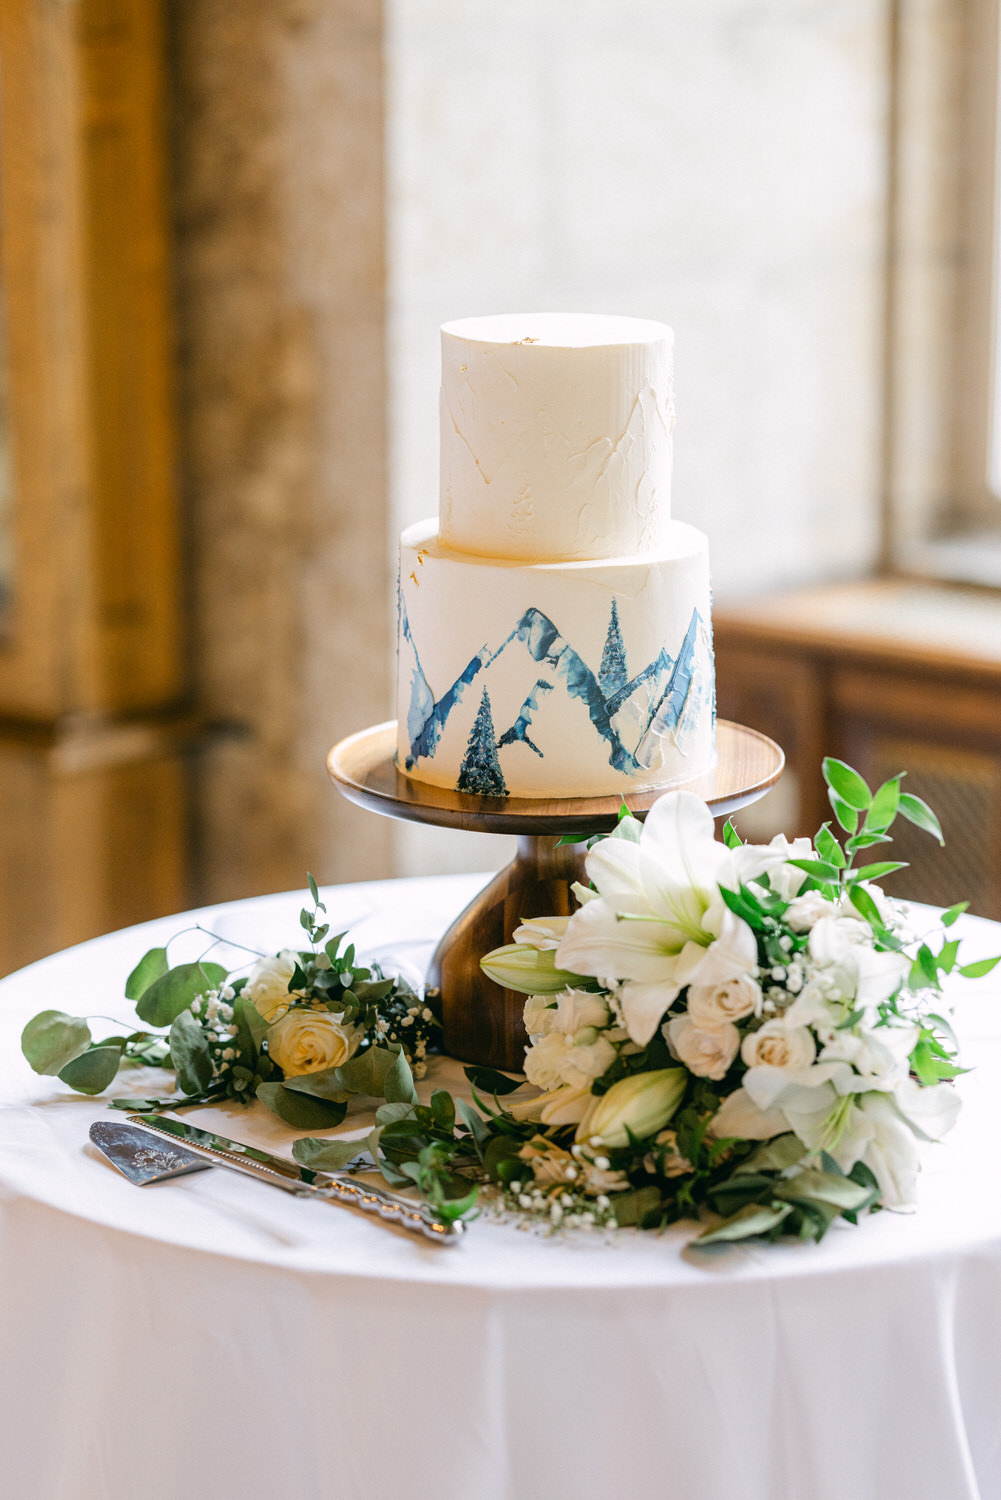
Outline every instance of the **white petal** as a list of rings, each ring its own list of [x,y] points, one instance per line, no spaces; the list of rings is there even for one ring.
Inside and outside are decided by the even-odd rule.
[[[753,1101],[744,1088],[740,1087],[726,1097],[708,1127],[709,1133],[716,1138],[733,1137],[751,1140],[765,1140],[789,1131],[790,1127],[783,1110],[776,1108],[763,1110]]]
[[[931,1086],[922,1086],[909,1077],[894,1090],[894,1098],[898,1109],[910,1126],[924,1137],[931,1140],[939,1140],[954,1126],[961,1107],[961,1100],[953,1085],[945,1081]]]
[[[570,916],[549,916],[529,919],[519,925],[512,935],[512,942],[523,943],[533,946],[541,951],[555,949],[566,932],[567,925],[570,920]]]
[[[640,1046],[646,1046],[652,1038],[666,1011],[677,997],[681,986],[673,986],[662,983],[641,983],[629,982],[622,985],[618,992],[618,998],[624,1022],[631,1040]]]
[[[912,1132],[900,1116],[891,1100],[878,1092],[864,1095],[859,1106],[873,1124],[874,1134],[861,1159],[874,1172],[885,1207],[899,1211],[914,1211],[916,1195],[916,1180],[919,1162],[917,1147]]]

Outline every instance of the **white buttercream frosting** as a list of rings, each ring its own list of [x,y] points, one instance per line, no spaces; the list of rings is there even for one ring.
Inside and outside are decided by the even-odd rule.
[[[673,332],[665,325],[650,320],[587,314],[508,314],[447,322],[442,329],[440,535],[453,550],[484,556],[531,561],[598,559],[662,553],[669,529],[673,418]]]
[[[713,694],[708,547],[704,534],[681,522],[668,523],[660,552],[593,561],[529,563],[460,553],[444,544],[433,519],[408,528],[401,540],[398,718],[398,765],[416,778],[438,786],[477,790],[469,775],[486,760],[510,797],[616,795],[694,778],[710,767],[713,757]],[[491,734],[485,734],[484,701],[488,705]]]

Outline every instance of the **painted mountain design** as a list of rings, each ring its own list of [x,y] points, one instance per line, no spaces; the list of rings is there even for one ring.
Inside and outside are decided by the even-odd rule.
[[[533,664],[548,668],[552,675],[527,682],[528,690],[514,722],[495,739],[496,774],[503,780],[499,758],[508,745],[523,744],[541,758],[544,753],[531,737],[532,723],[543,696],[561,690],[584,706],[594,731],[606,744],[609,764],[625,775],[634,775],[657,763],[660,741],[670,735],[681,750],[699,723],[713,681],[711,637],[695,609],[676,659],[663,648],[653,660],[630,678],[614,599],[600,668],[596,675],[548,616],[534,606],[525,611],[496,650],[485,644],[437,700],[425,677],[401,596],[400,603],[401,638],[412,648],[410,694],[407,714],[408,770],[422,759],[433,757],[449,719],[468,686],[484,674],[484,692],[470,737],[467,758],[475,748],[476,766],[487,767],[485,722],[493,723],[486,687],[490,668],[502,654],[522,645]],[[457,790],[473,790],[461,782],[481,777],[478,769],[466,774],[464,759]],[[488,794],[505,795],[506,788]]]

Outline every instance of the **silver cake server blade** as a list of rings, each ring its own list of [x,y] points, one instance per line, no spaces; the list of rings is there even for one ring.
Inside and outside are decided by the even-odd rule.
[[[89,1131],[90,1140],[104,1156],[135,1185],[141,1186],[170,1180],[191,1173],[210,1169],[211,1163],[200,1156],[120,1120],[110,1121],[101,1120],[92,1124]]]
[[[188,1149],[179,1154],[203,1159],[203,1164],[224,1166],[300,1196],[311,1197],[348,1205],[417,1233],[438,1244],[456,1244],[464,1234],[466,1226],[461,1221],[449,1222],[438,1217],[428,1206],[395,1197],[377,1188],[362,1185],[346,1174],[317,1172],[284,1158],[162,1115],[136,1114],[127,1117],[136,1134],[151,1132],[155,1138],[167,1137],[173,1150],[180,1139]]]

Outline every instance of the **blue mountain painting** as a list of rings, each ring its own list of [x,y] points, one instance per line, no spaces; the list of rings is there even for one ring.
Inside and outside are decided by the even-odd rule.
[[[527,609],[495,651],[484,645],[440,698],[435,699],[422,668],[401,595],[400,601],[401,633],[414,652],[407,720],[410,754],[405,761],[409,770],[421,759],[433,757],[449,717],[470,684],[517,641],[523,645],[535,662],[550,667],[556,680],[537,679],[525,699],[514,723],[498,737],[497,750],[520,741],[541,756],[529,733],[541,694],[562,686],[569,696],[583,702],[594,730],[607,742],[609,764],[625,774],[634,774],[651,762],[656,740],[666,732],[673,732],[681,721],[692,684],[700,638],[707,635],[697,609],[693,613],[677,660],[663,648],[654,660],[624,683],[625,657],[621,649],[616,614],[609,633],[616,646],[611,657],[606,644],[603,676],[606,688],[550,618],[534,606]],[[611,720],[643,683],[655,688],[663,681],[664,685],[645,710],[635,751],[629,749]]]

